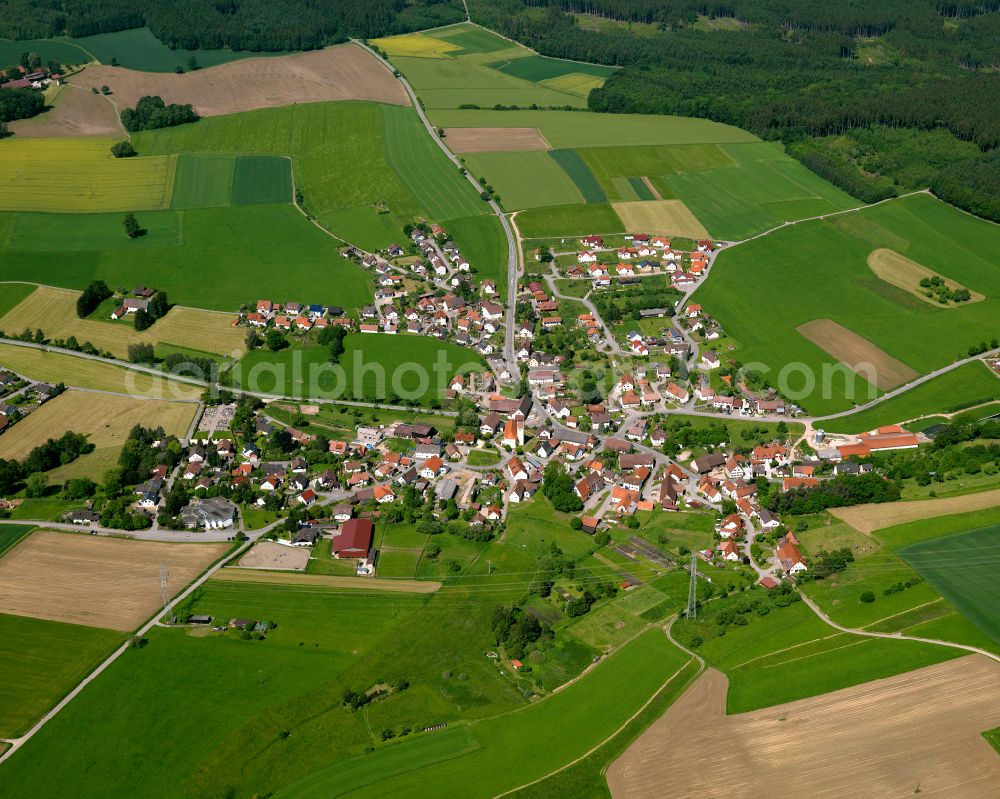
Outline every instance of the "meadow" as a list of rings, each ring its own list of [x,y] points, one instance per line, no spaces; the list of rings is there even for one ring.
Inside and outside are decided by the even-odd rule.
[[[978,361],[965,364],[925,382],[899,395],[863,411],[822,421],[821,426],[832,432],[854,434],[871,430],[880,426],[898,423],[926,416],[932,413],[953,413],[962,409],[1000,398],[1000,381],[984,363]]]
[[[236,615],[275,622],[265,641],[242,641],[235,635],[155,629],[144,648],[128,652],[7,764],[1,795],[57,796],[67,791],[84,798],[153,790],[161,796],[252,795],[272,791],[332,762],[359,755],[381,730],[489,716],[524,705],[524,700],[483,655],[490,604],[462,593],[419,595],[276,584],[209,581],[188,607],[224,620]],[[340,705],[344,689],[366,692],[382,679],[389,685],[408,679],[409,687],[354,714]],[[79,734],[87,729],[88,745],[80,761]],[[322,739],[323,747],[302,745]],[[148,712],[134,713],[137,702]],[[123,756],[132,765],[121,769]],[[53,767],[72,761],[72,768]]]
[[[0,736],[12,738],[23,733],[103,659],[121,640],[121,634],[110,630],[4,614],[0,614],[0,678],[4,686],[4,700],[0,705]]]
[[[0,365],[36,380],[52,383],[64,382],[67,386],[116,392],[125,392],[135,396],[143,396],[160,399],[181,400],[195,400],[203,393],[201,387],[149,374],[142,373],[112,364],[82,359],[71,355],[28,348],[5,343],[0,345]]]
[[[276,353],[263,349],[250,351],[234,368],[232,372],[235,384],[265,393],[279,393],[294,397],[330,399],[384,399],[392,394],[405,398],[410,395],[423,400],[442,397],[454,374],[477,371],[483,367],[483,360],[470,350],[425,336],[354,333],[344,339],[345,352],[337,366],[330,364],[327,349],[321,346],[285,349]]]
[[[0,556],[12,547],[35,527],[31,525],[4,524],[0,526]]]
[[[460,750],[472,747],[452,742],[446,758],[416,755],[400,766],[407,747],[428,746],[420,739],[379,749],[367,757],[367,770],[352,769],[348,781],[343,783],[336,763],[289,786],[275,796],[327,796],[332,785],[358,796],[413,796],[448,795],[449,787],[461,783],[466,796],[493,796],[543,776],[611,736],[675,675],[687,676],[688,657],[667,642],[661,630],[652,629],[621,648],[580,681],[530,707],[469,725],[469,733],[476,748],[467,754]],[[388,762],[388,779],[380,765],[384,758]],[[466,775],[476,773],[476,779],[470,782]],[[544,738],[546,746],[538,746],[538,741]]]
[[[4,283],[0,295],[0,317],[5,315],[14,308],[35,291],[37,287],[33,284],[29,283]]]
[[[68,39],[57,39],[13,40],[0,39],[0,62],[5,65],[17,62],[23,52],[36,52],[43,61],[54,60],[62,64],[75,65],[85,64],[93,60],[93,54],[86,51],[72,40]]]
[[[80,343],[89,341],[101,351],[110,351],[115,357],[126,359],[128,346],[136,343],[171,344],[181,348],[202,348],[211,353],[220,353],[230,357],[239,357],[244,350],[245,330],[234,326],[235,317],[230,314],[183,307],[173,307],[166,316],[144,331],[136,331],[130,318],[114,321],[101,312],[105,304],[86,319],[80,319],[76,313],[77,292],[42,285],[13,309],[0,317],[0,329],[12,334],[42,326],[47,338],[64,340],[74,335]]]
[[[704,283],[693,296],[742,345],[734,356],[744,363],[758,362],[773,383],[785,382],[786,396],[798,398],[809,412],[820,415],[838,412],[878,396],[862,378],[848,379],[846,369],[797,332],[798,325],[829,317],[921,374],[967,356],[967,348],[990,336],[999,305],[996,269],[988,254],[1000,248],[1000,231],[996,226],[960,212],[927,195],[916,195],[819,221],[803,222],[719,254],[712,279]],[[988,299],[953,309],[937,309],[874,277],[866,262],[870,251],[887,246],[985,295]],[[801,369],[781,381],[781,368],[794,361],[805,365],[816,379],[812,386],[804,385]],[[829,391],[822,388],[824,364],[831,376]],[[777,303],[786,310],[777,316],[769,310]],[[937,408],[913,409],[915,417]]]
[[[443,221],[442,226],[456,243],[475,270],[474,278],[479,282],[489,278],[496,282],[498,295],[505,298],[507,287],[508,243],[499,219],[494,214],[481,214]]]
[[[104,279],[110,287],[152,285],[167,292],[172,303],[211,310],[234,311],[256,300],[260,285],[287,301],[314,302],[352,307],[370,302],[374,291],[368,274],[339,256],[339,242],[309,223],[292,205],[285,204],[138,213],[138,221],[148,234],[132,241],[123,234],[121,214],[0,214],[0,241],[3,245],[0,280],[31,280],[80,291],[94,278]],[[210,283],[199,279],[210,268],[212,277]]]
[[[0,458],[20,458],[33,447],[68,431],[85,434],[96,449],[72,462],[47,473],[50,483],[54,484],[76,477],[87,476],[99,482],[107,470],[115,465],[124,442],[133,426],[139,424],[149,427],[162,426],[168,434],[183,438],[197,407],[192,403],[134,399],[122,396],[111,396],[70,389],[42,405],[0,437]]]
[[[116,159],[111,154],[112,139],[15,139],[0,147],[0,210],[70,212],[131,211],[156,210],[169,207],[174,173],[174,159],[162,156]]]

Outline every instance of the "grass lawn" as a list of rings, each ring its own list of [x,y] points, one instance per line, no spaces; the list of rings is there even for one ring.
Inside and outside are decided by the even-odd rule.
[[[990,560],[984,560],[982,554],[995,546],[1000,529],[1000,523],[940,538],[917,543],[899,550],[898,555],[920,573],[943,596],[956,606],[961,613],[995,641],[1000,644],[1000,614],[997,610],[1000,593],[1000,585],[995,578],[995,570]],[[955,561],[965,564],[960,570],[954,568]]]
[[[272,352],[265,349],[250,351],[234,368],[232,374],[237,385],[266,393],[281,393],[292,397],[330,399],[384,399],[392,397],[422,399],[441,397],[455,374],[481,370],[483,360],[470,350],[425,336],[356,333],[345,338],[345,352],[337,366],[330,364],[327,348],[317,345]]]
[[[819,423],[827,430],[838,433],[860,433],[885,425],[897,423],[924,416],[935,411],[949,413],[1000,397],[1000,381],[989,368],[979,361],[966,364],[930,380],[900,395],[866,410],[832,419]],[[924,430],[928,425],[923,424],[918,427]]]
[[[499,463],[500,459],[499,453],[491,450],[471,450],[468,455],[467,462],[469,466],[490,466]]]
[[[428,541],[428,534],[418,532],[414,523],[395,523],[386,525],[380,531],[382,536],[378,546],[382,548],[387,547],[394,549],[408,549],[421,550]]]
[[[83,359],[69,355],[26,348],[10,344],[0,344],[0,365],[36,380],[53,383],[64,382],[69,386],[130,393],[137,396],[145,396],[169,399],[195,399],[202,393],[199,387],[152,375],[140,373],[111,364]]]
[[[419,552],[397,550],[393,551],[382,550],[379,555],[376,567],[376,574],[381,577],[410,578],[415,576],[418,562],[420,558]]]
[[[122,639],[121,632],[37,619],[0,614],[0,681],[4,686],[4,700],[0,705],[0,736],[13,738],[23,733],[103,659]]]
[[[431,558],[425,555],[418,562],[415,576],[419,578],[447,579],[456,584],[474,589],[484,586],[487,582],[477,576],[467,578],[470,566],[478,561],[486,550],[486,544],[444,533],[436,535],[429,541],[441,547],[441,551],[437,557]]]
[[[604,204],[572,204],[531,209],[518,213],[516,220],[517,226],[523,238],[552,238],[563,237],[574,238],[596,233],[615,233],[624,231],[624,225],[611,206]]]
[[[455,591],[449,595],[367,594],[362,590],[209,581],[190,608],[224,620],[238,615],[277,623],[265,641],[243,641],[231,633],[155,629],[144,649],[130,650],[5,767],[4,789],[12,795],[101,797],[151,791],[164,796],[254,795],[270,792],[328,764],[361,754],[371,740],[366,715],[372,716],[371,729],[411,727],[493,715],[524,705],[524,701],[483,655],[491,603]],[[352,713],[340,707],[344,688],[365,692],[380,678],[392,684],[404,677],[411,686],[362,712]],[[88,742],[82,762],[78,739],[85,729]],[[324,740],[324,747],[302,747],[298,741]],[[152,715],[135,714],[136,701]],[[120,767],[123,756],[132,764],[127,770]],[[288,729],[287,741],[278,733]]]
[[[463,158],[470,172],[478,178],[482,178],[492,185],[500,197],[504,208],[510,210],[584,203],[584,196],[558,162],[545,151],[525,151],[466,154]]]
[[[925,195],[916,195],[826,220],[798,224],[719,255],[711,277],[692,298],[720,321],[728,334],[744,344],[736,356],[744,363],[759,362],[763,371],[793,400],[801,400],[808,411],[820,415],[849,409],[852,397],[857,404],[871,399],[870,385],[796,331],[800,325],[820,319],[832,319],[918,372],[926,372],[966,356],[968,347],[988,337],[1000,306],[995,265],[986,254],[1000,248],[1000,229]],[[867,256],[878,247],[888,247],[987,296],[986,300],[950,309],[934,308],[876,278],[867,265]],[[763,309],[781,300],[785,286],[795,294],[788,293],[788,311],[777,318]],[[905,415],[920,416],[940,409],[934,407],[909,407]],[[796,362],[803,365],[812,378],[804,377],[801,365],[783,377],[782,368]],[[824,262],[823,270],[812,269],[808,264]],[[839,298],[834,305],[825,300],[833,293]]]
[[[351,789],[359,796],[444,796],[461,781],[466,797],[492,796],[549,773],[611,735],[646,703],[672,675],[683,669],[689,658],[667,642],[661,630],[651,630],[612,655],[583,679],[563,691],[525,709],[472,724],[469,731],[478,748],[468,754],[455,756],[456,743],[448,759],[429,757],[422,763],[410,761],[406,771],[383,779],[382,758],[398,764],[403,753],[395,750],[417,745],[419,740],[379,748],[368,757],[368,770],[349,772],[356,779],[346,784],[336,764],[315,773],[276,795],[301,797],[328,796],[332,785],[339,791]],[[476,780],[468,781],[466,775],[476,773]]]
[[[79,509],[83,503],[79,500],[64,500],[54,496],[49,497],[24,499],[18,507],[11,510],[10,518],[14,520],[24,519],[29,520],[36,520],[59,521],[63,513],[75,509]],[[102,475],[94,474],[93,478],[98,478]]]
[[[592,282],[588,280],[576,279],[557,279],[554,284],[559,292],[565,295],[573,297],[582,298],[592,290],[593,286]]]
[[[28,279],[60,287],[82,290],[92,279],[102,278],[112,287],[150,284],[167,292],[172,303],[199,308],[234,311],[243,304],[254,303],[262,286],[286,299],[354,307],[370,302],[374,294],[369,275],[339,256],[338,242],[311,225],[292,205],[282,204],[137,213],[139,224],[150,232],[144,237],[132,241],[122,233],[122,215],[0,213],[0,240],[3,244],[0,277],[5,280]],[[212,278],[209,282],[200,279],[210,267]]]

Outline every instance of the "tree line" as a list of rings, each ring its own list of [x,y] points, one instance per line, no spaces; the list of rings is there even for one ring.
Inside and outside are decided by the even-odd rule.
[[[172,49],[222,49],[260,51],[308,50],[339,42],[351,37],[365,38],[422,29],[461,21],[466,17],[460,0],[338,0],[334,3],[311,0],[284,0],[280,4],[261,0],[176,0],[170,3],[153,0],[0,0],[0,38],[29,39],[59,36],[83,37],[147,26],[158,39]]]

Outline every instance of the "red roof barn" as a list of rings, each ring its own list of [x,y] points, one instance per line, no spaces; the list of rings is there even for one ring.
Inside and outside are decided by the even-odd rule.
[[[341,532],[332,540],[331,549],[335,556],[339,558],[363,558],[367,556],[371,548],[373,535],[373,525],[371,519],[358,518],[345,521],[341,528]]]

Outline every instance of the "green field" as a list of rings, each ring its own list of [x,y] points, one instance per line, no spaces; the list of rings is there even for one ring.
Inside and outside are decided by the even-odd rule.
[[[423,209],[435,219],[441,220],[486,213],[489,209],[466,179],[460,175],[428,133],[412,108],[392,105],[381,106],[382,134],[389,162]]]
[[[500,461],[500,454],[491,450],[471,450],[469,454],[467,461],[470,466],[490,466],[496,464]]]
[[[1000,585],[996,579],[993,555],[1000,530],[1000,524],[912,544],[898,551],[899,556],[920,573],[938,592],[955,606],[968,619],[1000,645],[1000,612],[998,608]],[[955,568],[956,563],[962,563],[960,570]]]
[[[342,775],[338,763],[319,771],[279,792],[276,797],[329,797],[331,790],[362,796],[422,797],[450,795],[455,785],[462,784],[464,797],[490,797],[542,776],[577,757],[612,734],[669,679],[683,669],[688,657],[667,642],[661,630],[653,629],[639,637],[614,654],[582,680],[563,691],[528,708],[470,725],[468,739],[451,730],[454,740],[431,752],[421,739],[377,750],[367,757],[367,769],[353,768]],[[420,745],[420,751],[406,759],[403,749]]]
[[[685,144],[671,146],[591,147],[577,150],[597,179],[611,201],[627,201],[639,199],[653,199],[651,193],[647,196],[632,196],[636,191],[635,179],[640,183],[643,176],[650,178],[663,200],[674,196],[667,183],[668,176],[688,171],[700,171],[734,163],[718,144]],[[621,181],[624,177],[629,180],[631,192],[624,190]]]
[[[623,232],[625,227],[611,205],[569,205],[530,209],[519,213],[516,219],[518,228],[524,238],[574,237],[597,233],[605,234]]]
[[[463,157],[470,172],[478,178],[484,178],[497,192],[505,209],[516,210],[543,206],[577,204],[584,201],[583,194],[557,162],[544,151],[468,154]]]
[[[367,274],[339,256],[338,242],[313,226],[290,204],[138,213],[138,220],[148,234],[132,241],[123,234],[121,214],[79,215],[0,213],[0,240],[4,245],[0,259],[0,280],[30,280],[81,291],[92,279],[102,278],[111,286],[152,285],[167,292],[173,303],[217,310],[235,311],[243,304],[255,301],[261,292],[281,295],[283,302],[291,299],[352,307],[370,302],[374,290]],[[210,271],[211,281],[202,280]]]
[[[821,424],[830,431],[854,434],[871,430],[881,426],[918,418],[934,412],[951,413],[968,407],[1000,398],[1000,380],[981,362],[971,362],[938,376],[898,396],[881,403],[867,410],[825,421]]]
[[[506,237],[499,219],[494,214],[481,214],[476,216],[466,217],[444,221],[442,226],[459,247],[466,258],[476,271],[474,277],[479,282],[485,279],[493,279],[496,283],[500,297],[506,296],[507,281],[508,247]]]
[[[430,115],[433,124],[444,127],[517,127],[538,128],[549,143],[556,149],[591,147],[620,147],[640,145],[719,144],[748,142],[759,144],[759,140],[750,133],[734,127],[698,118],[652,115],[585,113],[570,111],[557,111],[433,110]]]
[[[62,64],[74,66],[87,63],[93,60],[92,55],[72,41],[67,39],[22,40],[14,41],[0,38],[0,63],[7,65],[16,63],[24,52],[32,52],[37,53],[43,62],[54,60]]]
[[[1000,251],[1000,227],[962,213],[927,195],[916,195],[825,220],[798,224],[720,254],[710,279],[693,296],[742,346],[734,356],[744,363],[760,362],[772,382],[779,381],[783,365],[796,362],[806,365],[816,379],[811,391],[804,391],[801,368],[786,381],[786,396],[800,399],[811,414],[830,414],[851,407],[844,367],[832,377],[829,391],[823,390],[822,365],[831,371],[834,359],[797,332],[796,327],[817,319],[831,318],[922,374],[966,356],[968,347],[995,334],[1000,297],[997,268],[990,254]],[[870,252],[886,246],[985,295],[986,299],[946,310],[928,305],[874,277],[866,262]],[[854,383],[854,400],[858,405],[871,399],[868,383],[859,377]],[[922,415],[940,408],[925,407],[912,414]],[[785,309],[780,315],[769,311],[776,303]]]
[[[4,283],[0,292],[0,317],[4,316],[32,293],[36,289],[35,285],[28,283]]]
[[[521,58],[498,61],[487,65],[506,74],[534,82],[539,82],[571,74],[589,75],[606,79],[616,72],[615,68],[602,65],[562,60],[535,55]]]
[[[490,604],[463,594],[437,595],[377,594],[354,590],[209,581],[190,608],[226,620],[236,615],[275,622],[265,641],[241,641],[233,634],[188,634],[183,630],[153,630],[145,648],[130,650],[6,765],[1,795],[101,797],[139,793],[173,797],[262,795],[332,763],[358,756],[378,731],[495,715],[524,705],[524,700],[484,656]],[[344,688],[365,692],[380,679],[392,684],[405,677],[410,687],[355,714],[340,706]],[[302,745],[322,739],[323,746]]]
[[[146,28],[134,29],[67,40],[92,55],[103,64],[110,64],[113,58],[122,66],[139,70],[155,72],[173,72],[176,66],[187,68],[189,57],[194,56],[202,68],[251,57],[268,57],[285,54],[280,52],[260,52],[220,50],[187,50],[180,48],[171,48],[161,42]]]
[[[122,638],[121,634],[114,631],[30,618],[0,614],[0,682],[3,686],[4,700],[0,704],[0,737],[14,737],[23,733],[55,704],[107,655]]]
[[[171,206],[173,210],[240,205],[283,204],[292,200],[290,160],[275,156],[222,156],[189,154],[178,156]]]
[[[370,250],[384,247],[400,237],[402,225],[424,214],[436,221],[487,213],[487,206],[426,134],[412,109],[364,102],[342,102],[296,105],[204,119],[196,126],[185,126],[135,135],[136,147],[143,153],[211,153],[291,156],[296,188],[303,193],[303,206],[325,226],[344,239]]]
[[[336,367],[330,364],[327,349],[321,345],[286,349],[276,353],[263,349],[250,351],[233,370],[235,384],[255,391],[307,398],[384,399],[394,393],[398,397],[424,400],[442,396],[454,374],[480,370],[483,366],[483,360],[470,350],[426,336],[419,336],[354,333],[345,338],[345,351]]]
[[[33,525],[4,524],[0,526],[0,556],[12,547],[29,532],[34,529]]]
[[[701,169],[693,169],[662,178],[675,197],[682,200],[715,237],[728,240],[740,240],[777,226],[786,221],[800,219],[858,206],[859,202],[830,184],[784,153],[780,146],[772,143],[757,142],[741,144],[724,144],[719,147],[733,163]]]
[[[549,150],[550,157],[563,169],[580,191],[586,203],[603,203],[609,198],[588,165],[576,150],[571,149]]]

